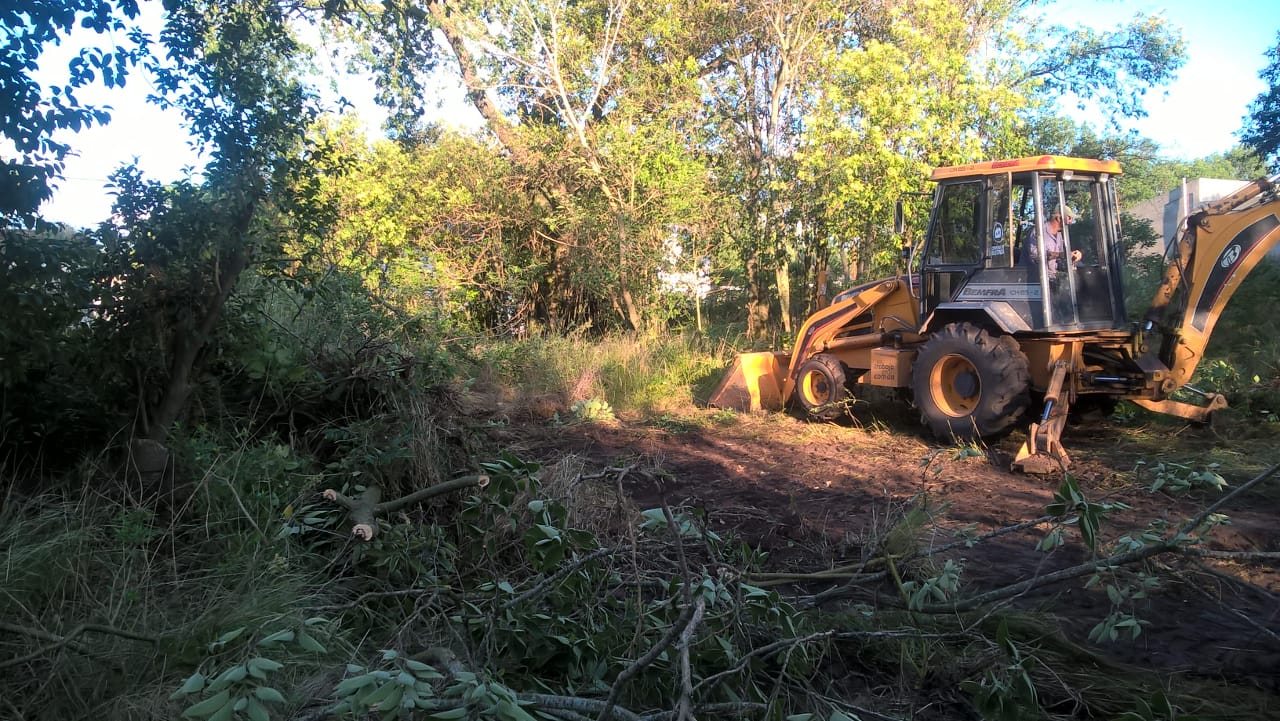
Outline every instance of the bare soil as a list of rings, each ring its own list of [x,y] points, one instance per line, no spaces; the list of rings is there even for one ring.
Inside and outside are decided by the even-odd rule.
[[[504,443],[522,453],[552,463],[571,453],[583,458],[589,470],[633,465],[651,472],[626,474],[624,489],[642,509],[667,503],[704,510],[708,526],[720,533],[731,533],[768,552],[772,569],[816,571],[882,554],[884,539],[909,509],[925,503],[933,518],[915,536],[917,547],[935,546],[1043,516],[1063,476],[1026,476],[1010,471],[1010,461],[1024,437],[1016,433],[993,447],[942,447],[926,436],[904,408],[891,404],[843,424],[813,423],[783,414],[729,417],[707,410],[605,423],[552,424],[538,421],[505,429]],[[1160,586],[1122,607],[1147,623],[1138,639],[1091,645],[1088,632],[1113,609],[1101,584],[1086,588],[1088,576],[1038,588],[1012,600],[1017,609],[1047,614],[1072,641],[1125,665],[1244,686],[1271,697],[1277,719],[1280,714],[1280,579],[1275,559],[1197,559],[1163,556],[1133,570],[1160,575]],[[1075,461],[1070,471],[1089,500],[1128,504],[1105,520],[1100,550],[1155,523],[1176,528],[1222,495],[1207,488],[1179,494],[1149,491],[1156,462],[1221,463],[1219,470],[1233,488],[1280,460],[1276,429],[1251,427],[1226,432],[1148,421],[1092,419],[1074,424],[1064,440]],[[1089,560],[1090,554],[1077,536],[1053,553],[1036,550],[1048,527],[1041,526],[947,553],[963,564],[962,596],[1001,587]],[[1230,522],[1214,530],[1202,547],[1213,551],[1280,553],[1280,476],[1243,495],[1222,510]],[[794,590],[811,593],[830,586],[811,582]],[[871,592],[890,597],[896,590],[888,584]],[[927,576],[929,565],[919,564],[908,571]]]

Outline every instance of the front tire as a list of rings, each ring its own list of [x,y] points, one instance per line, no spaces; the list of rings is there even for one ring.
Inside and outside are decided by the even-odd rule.
[[[948,324],[932,335],[919,351],[912,370],[912,385],[915,401],[924,422],[936,437],[967,442],[980,438],[997,436],[1007,431],[1025,414],[1030,402],[1029,392],[1030,378],[1028,360],[1012,337],[992,334],[985,329],[969,323]]]
[[[827,421],[834,421],[847,413],[847,402],[852,398],[847,387],[847,373],[841,361],[833,355],[820,352],[804,362],[799,369],[794,395],[798,404],[810,417]]]

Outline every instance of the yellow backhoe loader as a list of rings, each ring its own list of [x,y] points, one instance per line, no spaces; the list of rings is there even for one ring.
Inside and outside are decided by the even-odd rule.
[[[1241,282],[1280,239],[1280,175],[1257,181],[1194,212],[1167,254],[1163,281],[1149,310],[1137,325],[1127,321],[1121,283],[1123,254],[1115,182],[1122,170],[1116,162],[1053,156],[1038,156],[935,169],[931,177],[937,184],[925,237],[912,254],[908,273],[848,289],[803,323],[792,351],[741,354],[710,398],[710,405],[741,410],[779,410],[791,402],[815,418],[839,417],[857,384],[909,390],[924,422],[937,437],[964,441],[1001,435],[1024,420],[1035,396],[1044,400],[1014,467],[1027,472],[1048,472],[1069,466],[1070,459],[1059,440],[1072,403],[1108,405],[1125,398],[1151,410],[1202,421],[1226,403],[1220,395],[1201,393],[1198,405],[1173,399],[1172,393],[1187,386],[1224,306]]]

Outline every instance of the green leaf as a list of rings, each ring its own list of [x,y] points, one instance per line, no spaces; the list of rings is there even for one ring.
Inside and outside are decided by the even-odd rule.
[[[406,690],[403,686],[396,685],[388,687],[393,690],[376,706],[377,710],[384,711],[390,711],[398,708]]]
[[[229,701],[209,717],[209,721],[230,721],[235,711],[235,703]]]
[[[1117,605],[1121,604],[1123,601],[1123,596],[1117,587],[1109,584],[1106,587],[1107,594],[1112,604]]]
[[[260,686],[253,690],[253,695],[258,699],[265,702],[276,703],[285,703],[286,700],[282,693],[272,687]]]
[[[499,718],[505,721],[538,721],[518,705],[506,699],[502,699],[495,705],[494,710]]]
[[[230,696],[230,690],[222,690],[214,695],[187,708],[181,715],[185,718],[207,718],[224,706],[229,706]]]
[[[254,657],[245,663],[251,674],[256,669],[269,673],[277,671],[283,668],[283,664],[272,659],[261,657]]]
[[[464,706],[437,712],[430,715],[428,717],[440,721],[456,721],[465,718],[467,714],[467,708]]]
[[[299,630],[296,637],[296,641],[299,647],[306,651],[314,653],[326,653],[326,648],[304,630]]]
[[[231,684],[240,682],[246,678],[248,674],[246,665],[236,665],[225,670],[210,683],[208,689],[210,691],[220,691],[230,686]]]
[[[340,682],[335,689],[334,694],[341,696],[346,696],[375,682],[375,678],[370,674],[363,674],[361,675],[346,679]]]
[[[245,712],[250,721],[270,721],[270,713],[267,708],[260,703],[255,697],[249,697]]]
[[[196,672],[186,679],[182,686],[170,695],[169,700],[175,700],[183,696],[198,692],[205,688],[206,678],[203,674]]]
[[[232,641],[239,637],[247,628],[242,626],[224,633],[216,640],[208,645],[211,651],[220,650]]]
[[[362,700],[366,707],[371,708],[377,706],[387,699],[398,688],[403,688],[393,684],[387,683],[380,686],[366,697]]]
[[[405,662],[406,667],[415,672],[434,672],[435,668],[423,662],[412,659],[407,659]]]
[[[295,632],[290,629],[285,629],[269,635],[259,641],[257,645],[261,647],[269,646],[275,644],[293,641],[295,637]]]

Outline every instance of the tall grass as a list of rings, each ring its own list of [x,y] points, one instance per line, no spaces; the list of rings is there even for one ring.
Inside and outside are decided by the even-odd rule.
[[[598,340],[559,336],[546,336],[517,341],[496,342],[478,349],[478,355],[486,382],[508,383],[520,397],[551,395],[564,404],[596,398],[604,400],[620,413],[649,414],[685,410],[704,401],[734,352],[727,341],[689,333],[658,336],[635,334],[617,335]]]
[[[0,662],[0,718],[43,719],[176,719],[183,707],[168,700],[169,693],[209,655],[209,643],[233,628],[245,628],[247,634],[293,622],[325,586],[317,576],[318,559],[301,557],[273,535],[289,482],[280,475],[274,447],[234,447],[210,462],[186,502],[177,508],[88,489],[79,499],[50,495],[6,498],[0,521]],[[96,477],[97,488],[118,489],[125,485],[124,478]]]

